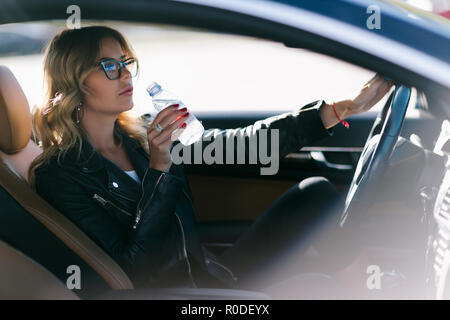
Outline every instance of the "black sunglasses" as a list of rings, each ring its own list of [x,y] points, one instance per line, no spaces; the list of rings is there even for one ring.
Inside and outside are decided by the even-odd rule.
[[[133,77],[137,76],[138,72],[138,62],[134,57],[130,57],[122,62],[115,59],[107,59],[100,62],[99,66],[101,65],[103,70],[105,74],[109,80],[115,80],[121,77],[122,68],[126,68],[130,73],[132,78]]]

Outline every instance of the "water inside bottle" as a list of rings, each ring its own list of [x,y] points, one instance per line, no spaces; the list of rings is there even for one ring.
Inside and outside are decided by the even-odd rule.
[[[153,99],[153,104],[155,108],[158,112],[167,107],[171,105],[177,104],[181,105],[178,107],[181,108],[185,105],[179,100],[175,100],[159,99]]]

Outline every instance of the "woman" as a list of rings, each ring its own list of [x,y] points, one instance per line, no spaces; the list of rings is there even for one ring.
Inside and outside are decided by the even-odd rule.
[[[174,106],[162,110],[149,125],[139,118],[134,118],[125,112],[133,108],[132,91],[132,77],[136,76],[138,62],[130,46],[118,31],[106,27],[94,26],[72,30],[65,30],[53,38],[45,53],[44,72],[47,88],[46,103],[34,111],[33,118],[34,127],[43,149],[42,155],[33,162],[29,172],[30,180],[40,195],[71,220],[117,261],[128,274],[136,286],[167,286],[257,288],[271,283],[276,278],[267,278],[269,283],[255,280],[270,263],[285,253],[284,248],[301,237],[318,219],[329,213],[334,205],[341,203],[337,192],[326,179],[318,177],[307,179],[294,186],[269,208],[237,242],[220,257],[216,257],[201,245],[197,235],[191,194],[182,166],[173,164],[169,151],[174,144],[170,137],[176,128],[183,128],[188,111]],[[308,143],[332,134],[332,127],[348,116],[368,110],[388,92],[391,85],[376,75],[355,99],[338,102],[331,106],[322,101],[313,102],[295,111],[260,121],[242,130],[206,130],[204,136],[247,139],[260,129],[279,129],[280,158]],[[318,192],[326,201],[313,201]],[[301,245],[296,253],[304,251],[305,245]]]

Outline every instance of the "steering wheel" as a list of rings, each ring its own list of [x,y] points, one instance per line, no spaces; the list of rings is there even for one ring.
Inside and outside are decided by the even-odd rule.
[[[345,207],[340,219],[340,226],[359,220],[352,217],[351,222],[349,216],[362,217],[361,211],[365,211],[371,203],[371,199],[380,183],[395,145],[398,139],[406,113],[411,94],[411,89],[404,86],[396,86],[383,108],[375,120],[360,157],[345,201]]]

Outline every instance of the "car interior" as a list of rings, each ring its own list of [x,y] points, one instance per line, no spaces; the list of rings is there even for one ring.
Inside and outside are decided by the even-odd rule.
[[[325,49],[325,40],[300,30],[296,33],[281,26],[269,30],[268,24],[248,24],[237,14],[234,25],[223,29],[213,22],[209,23],[212,30],[267,39],[280,43],[288,50],[310,50],[349,62],[375,72],[394,72],[396,85],[378,111],[350,117],[351,131],[337,126],[333,135],[288,155],[281,160],[279,172],[272,176],[261,176],[255,166],[184,165],[192,191],[200,237],[203,244],[218,255],[229,248],[280,195],[295,183],[312,176],[323,176],[330,180],[346,199],[346,208],[341,221],[356,229],[353,241],[358,242],[366,260],[355,268],[368,277],[368,265],[380,266],[383,272],[382,290],[367,290],[365,283],[351,286],[351,268],[338,279],[319,273],[300,274],[297,278],[268,292],[209,288],[164,288],[134,289],[133,284],[121,267],[101,248],[69,220],[33,191],[27,180],[27,171],[32,160],[43,151],[32,137],[30,105],[21,85],[10,68],[0,64],[0,240],[0,299],[237,299],[320,298],[395,299],[399,298],[430,299],[450,297],[450,282],[446,277],[450,263],[444,256],[449,235],[444,227],[450,217],[444,203],[448,197],[438,190],[449,187],[442,183],[446,174],[446,153],[450,129],[448,123],[448,103],[421,79],[395,65],[383,64],[374,58],[341,45],[333,49]],[[248,112],[202,112],[195,112],[205,128],[239,128],[276,113],[272,111]],[[82,270],[81,289],[67,289],[67,267],[75,264]],[[445,212],[436,220],[436,207]],[[222,20],[231,20],[233,16],[223,16]],[[195,24],[186,20],[182,24]]]

